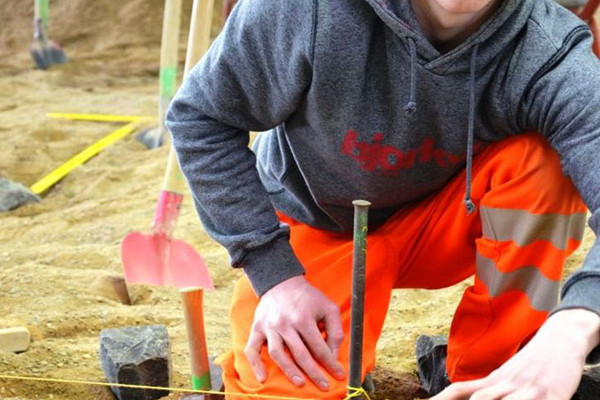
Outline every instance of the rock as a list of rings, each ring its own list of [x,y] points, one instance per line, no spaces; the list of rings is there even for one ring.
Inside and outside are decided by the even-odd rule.
[[[165,326],[140,326],[103,330],[100,334],[100,357],[103,369],[108,382],[112,383],[168,387],[169,383],[171,364],[168,334]],[[152,400],[168,395],[170,391],[110,387],[119,400]]]
[[[432,336],[422,335],[417,338],[416,349],[418,374],[424,389],[432,396],[440,392],[449,385],[449,381],[446,375],[447,339],[445,336]]]
[[[0,212],[10,211],[11,210],[19,207],[25,204],[35,202],[39,202],[40,198],[36,195],[32,193],[29,189],[22,185],[0,177]]]
[[[600,397],[600,366],[595,366],[597,367],[587,369],[584,373],[576,394],[573,398],[573,400],[598,400]]]
[[[136,135],[136,140],[141,143],[145,145],[147,149],[155,149],[161,147],[164,142],[164,132],[158,126],[153,128],[147,129],[142,131]]]
[[[26,327],[14,327],[10,328],[0,329],[0,351],[13,352],[21,352],[26,351],[29,347],[31,339],[31,335],[29,331]]]
[[[214,363],[216,357],[212,356],[214,357],[209,357],[210,364],[210,368],[211,382],[212,390],[221,391],[223,390],[222,372],[222,368]]]
[[[125,281],[123,276],[115,275],[102,275],[94,280],[91,286],[92,291],[100,295],[97,299],[99,301],[104,301],[105,298],[115,301],[125,305],[131,305],[131,301]]]

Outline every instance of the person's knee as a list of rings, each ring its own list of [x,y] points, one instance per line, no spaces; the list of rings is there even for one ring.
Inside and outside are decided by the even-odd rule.
[[[527,210],[533,213],[546,213],[569,214],[580,212],[585,212],[586,208],[570,178],[563,172],[558,154],[541,134],[535,133],[519,134],[498,144],[498,149],[495,153],[499,160],[499,166],[493,175],[491,184],[492,188],[502,189],[501,197],[510,198],[506,203],[511,204],[508,208],[517,208]]]

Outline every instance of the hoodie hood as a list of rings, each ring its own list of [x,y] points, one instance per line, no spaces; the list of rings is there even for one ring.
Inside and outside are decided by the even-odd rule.
[[[531,13],[536,0],[502,0],[496,11],[473,33],[459,45],[450,51],[443,53],[437,50],[424,35],[413,11],[409,0],[365,0],[373,9],[382,21],[403,40],[408,48],[410,40],[414,41],[416,48],[417,62],[426,69],[438,74],[445,74],[463,71],[468,71],[471,67],[471,55],[474,47],[486,43],[478,49],[477,64],[480,68],[486,65],[497,56],[500,51],[507,45],[521,32]]]

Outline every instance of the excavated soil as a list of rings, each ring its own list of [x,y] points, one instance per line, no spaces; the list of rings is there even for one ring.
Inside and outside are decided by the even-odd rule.
[[[166,324],[172,342],[173,386],[188,387],[189,363],[184,323],[178,290],[137,285],[130,288],[133,305],[122,305],[109,288],[101,283],[104,276],[123,274],[119,254],[120,242],[128,232],[147,229],[152,221],[156,197],[161,185],[168,148],[147,150],[131,136],[115,144],[67,176],[44,196],[42,201],[0,215],[0,327],[27,326],[32,333],[31,349],[19,354],[0,352],[0,374],[100,381],[104,379],[98,356],[98,337],[101,329],[144,324]],[[46,112],[59,112],[155,115],[162,12],[162,0],[52,0],[50,37],[63,45],[71,62],[42,72],[34,69],[28,51],[31,36],[32,2],[4,0],[0,4],[0,176],[28,186],[98,139],[118,128],[118,124],[65,121],[47,118]],[[468,282],[441,291],[407,290],[395,293],[381,341],[378,345],[378,368],[375,372],[376,399],[408,400],[421,395],[415,374],[414,345],[417,335],[446,333],[455,307]],[[210,266],[217,290],[205,294],[205,320],[210,354],[218,355],[229,346],[228,303],[234,282],[240,274],[229,267],[226,252],[205,234],[188,199],[184,205],[175,235],[198,249]],[[0,379],[0,399],[111,399],[107,389],[56,383],[28,382]],[[594,239],[588,230],[583,247],[569,262],[569,271],[579,265]],[[187,31],[182,29],[180,55],[183,62]],[[184,1],[184,15],[189,15],[191,1]],[[219,10],[214,18],[214,32],[218,32]],[[183,17],[182,27],[188,27],[189,18]]]

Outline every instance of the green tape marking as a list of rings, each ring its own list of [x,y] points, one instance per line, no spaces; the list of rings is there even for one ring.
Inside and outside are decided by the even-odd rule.
[[[160,97],[172,97],[175,93],[177,73],[177,66],[168,66],[160,69],[159,79],[160,83]]]
[[[199,378],[197,376],[193,375],[192,376],[192,389],[195,390],[210,390],[211,388],[211,381],[210,372],[207,372]]]

